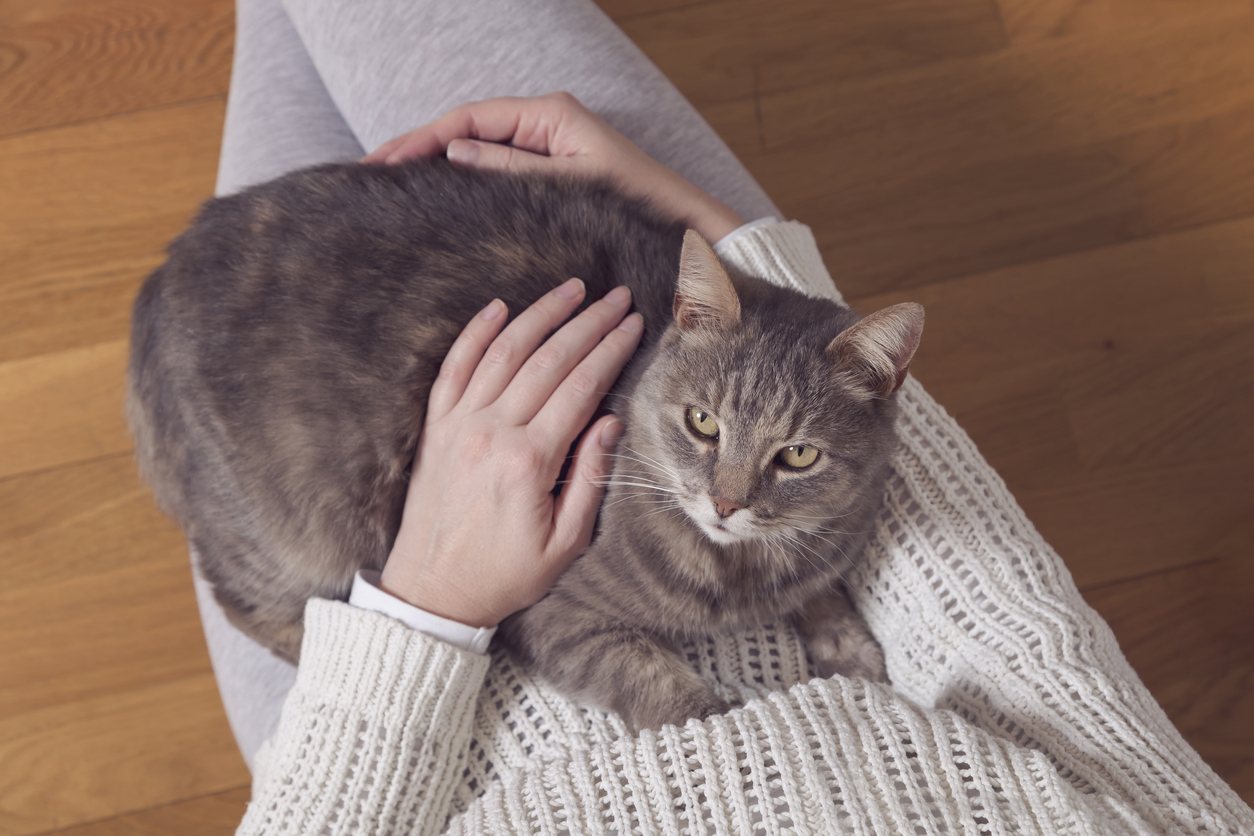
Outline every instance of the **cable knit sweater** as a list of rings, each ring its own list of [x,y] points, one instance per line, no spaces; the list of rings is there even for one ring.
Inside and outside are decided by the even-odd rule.
[[[1188,747],[1126,662],[1107,626],[1081,599],[1068,573],[964,434],[914,380],[901,389],[900,446],[877,527],[850,593],[885,649],[892,689],[858,680],[809,678],[801,644],[790,627],[768,626],[687,646],[688,660],[736,707],[725,715],[633,736],[617,717],[581,708],[513,665],[503,652],[482,656],[456,649],[379,614],[320,599],[309,602],[301,667],[277,732],[258,755],[253,797],[240,834],[405,833],[775,834],[1254,833],[1254,813]],[[755,226],[719,247],[729,268],[757,274],[816,295],[836,295],[807,227],[779,223]]]

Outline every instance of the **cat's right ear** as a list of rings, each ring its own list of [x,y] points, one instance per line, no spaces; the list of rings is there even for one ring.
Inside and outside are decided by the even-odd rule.
[[[716,255],[700,234],[689,228],[684,237],[676,294],[673,309],[674,317],[680,328],[685,330],[708,329],[727,329],[739,324],[741,315],[740,302],[735,289]]]
[[[924,322],[924,308],[917,303],[902,303],[874,312],[839,334],[828,346],[827,353],[834,361],[841,376],[874,397],[887,397],[896,391],[904,381],[912,358],[920,343]]]

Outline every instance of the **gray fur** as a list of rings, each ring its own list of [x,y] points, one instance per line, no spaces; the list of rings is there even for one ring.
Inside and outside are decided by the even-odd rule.
[[[381,568],[395,536],[426,397],[442,357],[466,321],[496,295],[516,313],[571,275],[584,279],[591,301],[618,284],[628,284],[646,324],[646,337],[607,402],[627,423],[593,544],[539,604],[503,622],[500,636],[525,662],[563,689],[651,728],[726,708],[670,648],[683,638],[794,615],[821,672],[885,678],[881,650],[846,598],[840,577],[857,559],[876,512],[894,443],[895,390],[917,344],[922,309],[907,304],[863,321],[846,308],[749,278],[730,281],[700,238],[602,183],[473,173],[436,161],[393,167],[327,166],[293,174],[207,206],[138,295],[133,325],[128,407],[139,462],[162,507],[182,524],[223,607],[236,625],[286,659],[298,659],[303,607],[308,597],[345,598],[358,568]],[[813,467],[792,472],[774,458],[783,445],[803,442],[822,451]],[[718,417],[721,436],[713,441],[693,432],[684,415],[694,405]]]

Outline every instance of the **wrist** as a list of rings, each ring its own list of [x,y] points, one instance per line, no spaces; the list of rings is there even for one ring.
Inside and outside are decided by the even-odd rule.
[[[465,595],[455,588],[402,568],[402,561],[393,561],[390,557],[380,575],[378,585],[381,590],[413,606],[443,618],[476,628],[495,628],[501,620],[480,603]]]

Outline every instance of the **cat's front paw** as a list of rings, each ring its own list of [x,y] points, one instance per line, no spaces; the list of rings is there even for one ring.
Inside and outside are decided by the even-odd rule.
[[[811,601],[798,616],[797,625],[803,637],[809,657],[821,677],[828,678],[837,674],[852,678],[859,678],[890,685],[883,651],[863,618],[854,610],[842,590],[835,589],[829,595]]]
[[[868,634],[847,634],[837,640],[827,636],[813,638],[807,648],[820,676],[826,679],[837,674],[852,678],[860,678],[879,683],[890,684],[883,652],[877,641]]]
[[[725,713],[730,709],[730,704],[718,697],[709,688],[701,688],[686,694],[669,705],[663,705],[656,701],[650,701],[651,705],[639,706],[628,712],[629,718],[638,731],[647,728],[656,730],[665,725],[682,726],[690,719],[704,720],[708,717]]]

